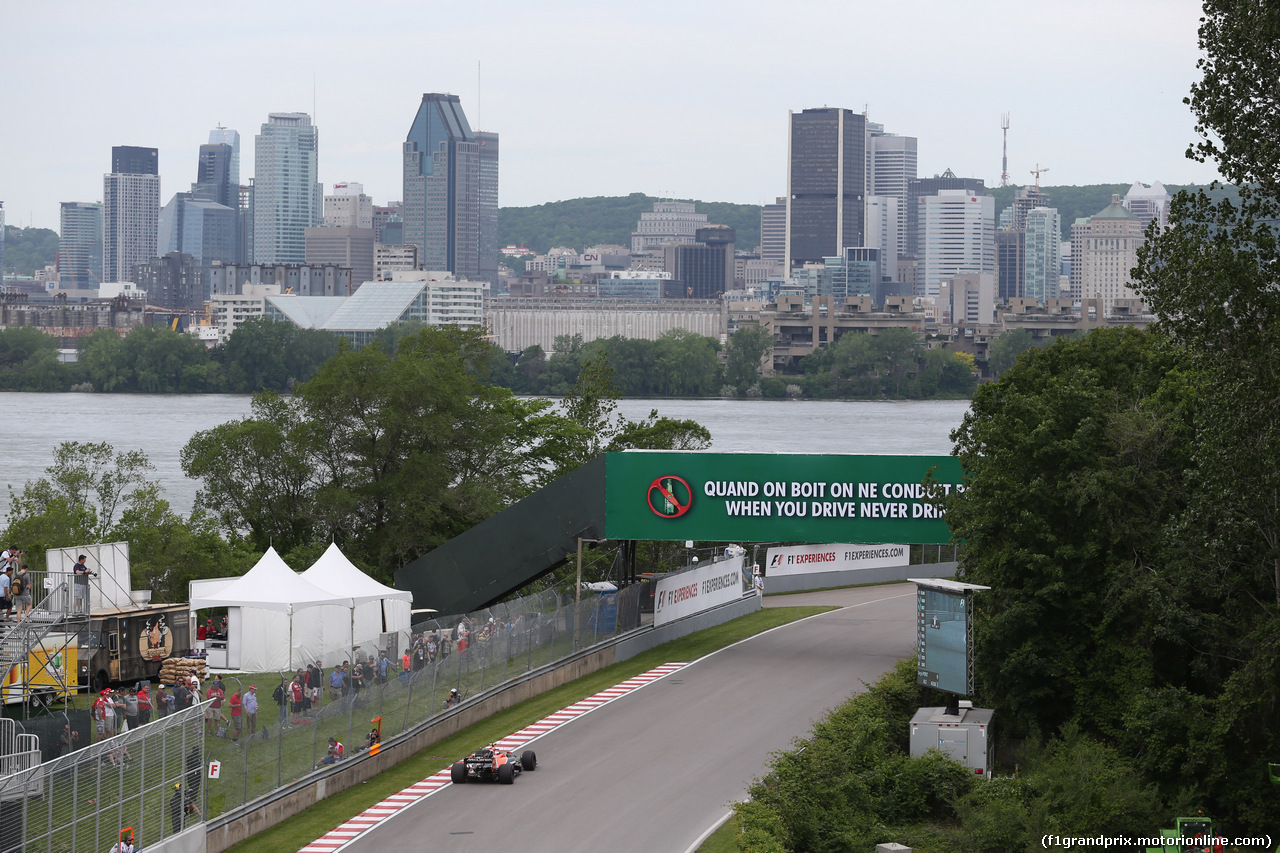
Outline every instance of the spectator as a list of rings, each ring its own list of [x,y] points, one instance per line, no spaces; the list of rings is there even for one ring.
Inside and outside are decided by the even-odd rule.
[[[240,691],[236,690],[231,696],[229,700],[229,705],[231,725],[231,739],[237,743],[242,731],[242,723],[243,701]]]
[[[163,717],[172,710],[171,705],[174,701],[172,695],[167,690],[166,685],[160,683],[156,689],[154,700],[154,709],[157,719]]]
[[[110,688],[101,691],[98,698],[94,703],[91,710],[91,715],[95,723],[95,728],[99,741],[111,737],[114,733],[114,706],[109,700]]]
[[[0,607],[4,612],[4,617],[2,621],[6,621],[10,618],[13,605],[10,595],[10,589],[12,574],[9,568],[6,565],[0,572]]]
[[[206,697],[211,700],[204,713],[206,734],[218,734],[227,721],[222,709],[225,699],[225,690],[219,675],[208,689]]]
[[[248,731],[248,735],[250,738],[257,732],[257,714],[259,706],[258,698],[256,692],[256,685],[251,684],[248,688],[243,697],[243,709]],[[266,733],[264,728],[264,738]]]
[[[33,597],[31,589],[31,580],[29,576],[29,568],[23,564],[11,580],[11,593],[14,605],[17,611],[17,622],[21,623],[25,617],[29,617],[33,602]]]
[[[89,600],[89,577],[94,574],[87,565],[87,555],[81,554],[73,568],[74,575],[73,596],[74,607],[73,612],[78,615],[88,613],[87,605]]]
[[[309,665],[307,673],[308,677],[307,687],[311,706],[317,709],[321,708],[322,700],[321,690],[324,679],[323,667],[318,659],[313,665]]]
[[[381,650],[376,662],[378,675],[378,684],[387,684],[390,663],[386,650]]]
[[[199,809],[195,801],[198,791],[194,795],[184,791],[181,783],[176,783],[174,787],[174,793],[169,803],[173,834],[177,834],[182,832],[187,822],[194,816],[197,821],[200,814]]]
[[[127,829],[122,831],[119,841],[111,848],[110,853],[135,853],[134,839],[130,830]]]
[[[145,681],[139,688],[137,692],[138,710],[138,725],[147,725],[150,721],[153,705],[152,698],[148,690],[148,685]]]
[[[329,688],[331,701],[335,701],[346,693],[346,678],[344,669],[346,662],[341,665],[335,667],[329,678]]]
[[[334,746],[330,745],[328,748],[326,756],[320,761],[320,765],[324,765],[326,766],[334,764],[341,760],[341,756],[339,756]]]
[[[292,720],[295,724],[300,724],[305,695],[302,683],[302,677],[301,672],[289,684],[287,698],[291,704]]]
[[[124,717],[125,729],[131,731],[137,728],[138,724],[139,707],[137,686],[128,689],[130,690],[122,696],[122,701]]]

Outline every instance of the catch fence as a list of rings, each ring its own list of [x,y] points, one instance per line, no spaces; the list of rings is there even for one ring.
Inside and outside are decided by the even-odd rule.
[[[288,693],[298,671],[274,674],[268,684],[259,676],[225,676],[223,686],[228,699],[238,692],[242,703],[238,725],[227,701],[208,724],[208,759],[221,762],[221,778],[208,781],[208,817],[217,816],[340,760],[346,760],[449,710],[454,689],[462,701],[640,625],[643,588],[635,585],[613,594],[583,593],[580,603],[554,589],[460,616],[441,618],[413,625],[407,647],[383,648],[378,637],[370,637],[351,647],[340,688],[331,685],[334,668],[324,669],[318,697],[296,704]],[[242,701],[252,691],[258,711],[251,717]],[[341,746],[342,758],[330,755],[330,737]],[[352,683],[357,661],[363,674],[358,688]]]
[[[0,777],[0,853],[76,853],[109,850],[127,829],[141,850],[205,819],[205,739],[201,736],[202,706],[197,706],[156,720],[112,737],[106,737],[60,757],[25,766]],[[65,736],[67,749],[72,748],[73,721],[68,719],[55,748],[60,750]],[[46,747],[42,740],[37,755]]]

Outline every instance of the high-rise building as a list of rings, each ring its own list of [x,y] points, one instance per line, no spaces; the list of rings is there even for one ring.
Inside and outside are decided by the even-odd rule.
[[[403,242],[403,230],[402,207],[401,202],[395,201],[383,206],[373,206],[373,226],[378,243],[392,245]],[[398,239],[386,239],[383,232],[385,227],[392,222],[397,223],[394,236]]]
[[[322,217],[322,188],[318,181],[318,130],[312,123],[311,117],[304,113],[271,113],[255,139],[255,174],[252,197],[253,221],[253,256],[256,263],[303,263],[305,258],[305,229],[319,224]]]
[[[653,203],[653,211],[642,211],[636,229],[631,235],[631,250],[633,254],[640,254],[676,244],[694,244],[697,230],[709,226],[707,214],[696,212],[694,203],[675,201],[658,201]]]
[[[374,228],[374,208],[371,197],[365,194],[361,183],[354,182],[340,182],[333,185],[330,193],[324,195],[323,227],[347,227],[370,229]]]
[[[1010,212],[1009,229],[1017,231],[1025,231],[1028,213],[1037,207],[1048,208],[1050,203],[1050,196],[1038,186],[1020,186],[1010,207],[1002,212],[1002,223],[1005,212]]]
[[[885,133],[882,125],[868,122],[866,134],[866,193],[868,200],[872,197],[888,197],[898,200],[897,238],[896,253],[904,256],[907,252],[907,202],[910,183],[917,178],[917,138]],[[893,274],[896,275],[896,261]]]
[[[709,225],[695,231],[695,242],[691,244],[670,244],[665,247],[666,271],[672,276],[670,296],[699,299],[717,298],[734,287],[734,244],[736,235],[734,229],[723,225]]]
[[[1141,223],[1144,231],[1153,219],[1158,220],[1160,230],[1168,227],[1168,215],[1172,197],[1160,181],[1154,181],[1150,187],[1146,187],[1140,182],[1135,182],[1124,197],[1123,206],[1137,217]]]
[[[404,242],[416,246],[423,269],[448,271],[462,278],[477,279],[479,274],[480,204],[480,147],[455,94],[426,93],[423,97],[403,146],[403,198]]]
[[[938,296],[941,280],[962,272],[995,273],[995,221],[993,196],[974,195],[963,189],[943,190],[935,195],[922,197],[921,205],[924,209],[922,218],[923,260],[919,283],[924,296]]]
[[[1025,219],[1025,284],[1021,295],[1040,300],[1060,297],[1061,243],[1061,224],[1058,212],[1055,208],[1037,207],[1027,212]]]
[[[907,200],[907,255],[914,258],[921,257],[921,214],[923,210],[921,198],[935,195],[941,190],[963,190],[973,195],[985,195],[986,191],[983,178],[959,178],[948,168],[943,174],[928,178],[919,178],[909,182]]]
[[[226,264],[236,263],[239,223],[234,209],[216,202],[196,197],[194,193],[177,193],[161,211],[159,218],[159,255],[175,253],[188,255],[199,265],[208,267],[215,261]]]
[[[221,144],[227,145],[232,149],[228,168],[230,182],[234,185],[240,185],[240,137],[238,131],[220,126],[210,131],[208,143],[212,145]]]
[[[131,146],[114,146],[112,150],[112,171],[104,176],[103,227],[104,236],[103,255],[103,276],[106,281],[129,281],[136,266],[156,256],[160,190],[157,149]]]
[[[500,242],[498,228],[499,196],[499,135],[493,132],[476,131],[476,137],[479,148],[479,223],[478,246],[478,279],[494,284],[498,282],[498,270]]]
[[[962,272],[943,279],[940,285],[939,302],[942,308],[943,322],[949,324],[988,324],[994,322],[995,290],[995,276],[990,273]]]
[[[891,196],[872,195],[867,197],[866,204],[865,239],[866,246],[879,248],[883,274],[893,279],[897,278],[897,264],[900,243],[898,229],[900,218],[899,198]]]
[[[1072,254],[1071,285],[1072,295],[1078,298],[1099,298],[1103,300],[1104,310],[1109,311],[1116,300],[1139,298],[1132,286],[1131,271],[1137,264],[1137,252],[1145,240],[1141,219],[1124,207],[1120,195],[1113,195],[1111,205],[1088,219],[1077,220],[1072,227]]]
[[[784,263],[786,259],[787,207],[785,197],[777,197],[775,203],[763,205],[761,211],[761,256],[759,260],[780,263]]]
[[[101,203],[63,202],[60,207],[59,270],[59,288],[74,289],[92,289],[97,287],[103,276],[103,212]]]
[[[241,194],[236,174],[237,169],[235,149],[228,143],[210,143],[200,147],[197,168],[197,178],[191,189],[191,197],[198,201],[216,204],[230,212],[231,233],[229,243],[224,244],[222,236],[217,239],[217,247],[210,245],[197,250],[175,247],[168,250],[188,252],[206,264],[212,259],[235,263],[244,258]],[[218,228],[225,227],[220,220]]]
[[[310,266],[332,265],[351,268],[352,286],[357,288],[365,282],[375,280],[375,239],[373,229],[348,226],[306,228],[306,263]]]
[[[997,297],[1001,303],[1007,303],[1012,299],[1024,296],[1024,290],[1026,282],[1026,233],[1022,231],[1014,231],[1008,228],[1001,228],[995,234]]]
[[[865,245],[863,226],[866,183],[865,117],[846,109],[818,108],[789,113],[789,141],[787,235],[786,258],[790,269],[807,263],[822,263],[824,257],[841,256],[845,247]]]
[[[5,222],[3,206],[3,201],[0,201],[0,284],[3,284],[3,279],[5,267],[4,262],[5,236]]]
[[[146,291],[148,304],[154,305],[173,310],[194,310],[199,308],[208,297],[207,271],[205,265],[189,255],[177,251],[164,254],[136,267],[133,276],[140,290]]]

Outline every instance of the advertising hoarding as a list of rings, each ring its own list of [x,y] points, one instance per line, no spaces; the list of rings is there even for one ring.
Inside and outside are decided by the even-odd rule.
[[[766,555],[765,575],[775,577],[907,565],[909,561],[909,552],[907,546],[898,544],[856,544],[845,543],[768,548]]]
[[[947,544],[952,538],[936,499],[963,486],[963,473],[958,460],[948,456],[903,456],[632,451],[606,455],[606,534],[609,539],[882,543]],[[931,490],[922,484],[929,476],[936,483]]]
[[[744,593],[744,582],[743,578],[744,558],[736,557],[717,561],[690,571],[664,577],[656,583],[654,595],[654,627],[701,612],[716,606],[734,601],[742,597]]]

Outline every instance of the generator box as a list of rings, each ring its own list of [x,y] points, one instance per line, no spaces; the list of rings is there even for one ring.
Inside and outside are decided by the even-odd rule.
[[[994,741],[991,729],[994,710],[966,707],[970,703],[962,702],[957,715],[949,715],[943,707],[920,708],[910,721],[910,753],[912,757],[921,757],[930,749],[939,749],[947,756],[973,771],[976,775],[987,777],[991,774]]]

